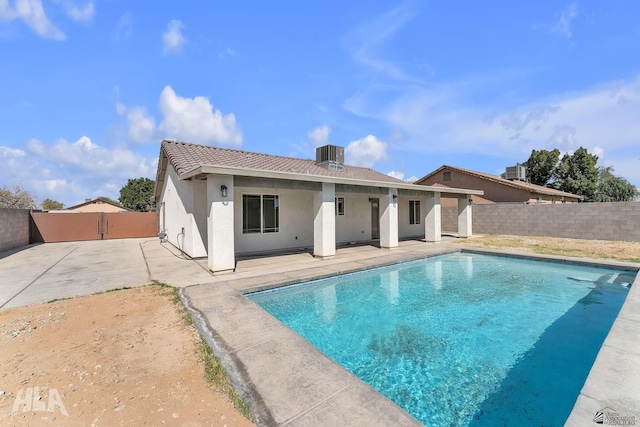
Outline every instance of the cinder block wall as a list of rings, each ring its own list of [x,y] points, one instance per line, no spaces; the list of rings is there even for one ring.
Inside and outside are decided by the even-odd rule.
[[[585,239],[629,241],[640,241],[640,202],[617,202],[613,203],[546,204],[498,204],[473,206],[473,234],[500,234],[530,236],[543,236]],[[457,231],[457,223],[449,223],[449,217],[457,214],[456,208],[443,208],[443,231]]]
[[[458,210],[457,206],[442,206],[441,209],[441,228],[442,232],[447,232],[456,233],[458,228]],[[475,214],[475,210],[476,206],[472,206],[472,219]],[[475,221],[471,226],[475,227]],[[474,232],[476,230],[471,230]]]
[[[30,243],[30,211],[27,209],[16,209],[0,208],[0,252],[21,246],[26,245]]]

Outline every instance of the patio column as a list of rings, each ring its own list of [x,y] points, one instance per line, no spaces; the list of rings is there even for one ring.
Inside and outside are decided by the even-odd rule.
[[[467,195],[463,198],[458,198],[458,236],[462,238],[471,237],[472,235],[472,210],[471,195]]]
[[[387,195],[380,196],[380,246],[383,248],[394,248],[398,247],[398,199],[397,201],[398,190],[394,188],[390,188]]]
[[[425,228],[425,240],[428,242],[437,242],[441,241],[441,193],[435,191],[432,196],[427,195],[425,206],[425,216],[424,220]]]
[[[221,175],[209,174],[207,177],[207,201],[208,269],[215,273],[230,272],[235,269],[234,225],[234,177],[231,175]]]
[[[315,212],[314,223],[314,247],[313,252],[314,256],[325,258],[334,256],[336,252],[335,225],[335,184],[331,183],[322,183],[322,190],[314,194],[314,208]]]

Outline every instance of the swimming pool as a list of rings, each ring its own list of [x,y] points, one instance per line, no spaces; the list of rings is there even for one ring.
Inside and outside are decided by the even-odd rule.
[[[633,281],[633,273],[617,270],[463,253],[437,257],[250,295],[251,299],[301,335],[330,357],[358,376],[427,425],[492,425],[506,423],[560,425],[566,420],[597,353],[628,292],[624,285]]]

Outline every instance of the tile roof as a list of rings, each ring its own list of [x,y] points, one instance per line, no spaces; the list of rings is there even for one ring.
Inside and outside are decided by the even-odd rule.
[[[163,140],[161,146],[161,158],[159,162],[159,172],[162,165],[162,155],[164,154],[179,176],[201,166],[210,166],[229,167],[276,172],[283,172],[308,176],[335,177],[393,183],[407,183],[371,169],[345,165],[342,171],[328,170],[317,165],[315,160],[286,157],[210,146]]]
[[[71,210],[75,209],[92,204],[97,203],[102,203],[111,205],[122,209],[123,210],[132,211],[132,209],[127,208],[120,204],[114,201],[112,201],[100,198],[97,198],[92,200],[88,200],[84,202],[70,207],[64,208],[64,210]]]
[[[568,197],[581,199],[584,197],[574,194],[565,192],[551,188],[516,180],[514,181],[505,179],[498,176],[466,169],[444,165],[416,181],[416,185],[437,173],[438,173],[445,169],[453,170],[462,173],[505,185],[525,190],[533,193],[561,197]]]

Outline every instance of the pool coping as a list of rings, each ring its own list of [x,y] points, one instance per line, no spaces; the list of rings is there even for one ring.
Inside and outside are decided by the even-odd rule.
[[[297,334],[247,298],[246,294],[339,275],[452,253],[477,253],[639,271],[640,264],[590,259],[525,253],[514,251],[462,247],[458,245],[443,245],[415,246],[421,250],[385,251],[376,261],[321,263],[322,268],[315,263],[294,272],[283,272],[264,275],[223,279],[215,283],[190,286],[180,291],[181,297],[201,333],[227,371],[231,381],[250,406],[258,425],[399,425],[423,425],[402,409],[322,353]],[[621,310],[600,350],[566,424],[572,426],[593,422],[594,413],[603,409],[622,416],[635,417],[636,423],[640,418],[640,348],[635,331],[640,330],[640,288],[640,274],[638,274]]]

